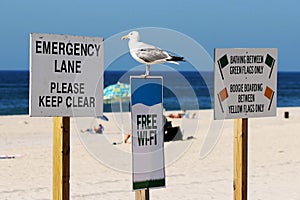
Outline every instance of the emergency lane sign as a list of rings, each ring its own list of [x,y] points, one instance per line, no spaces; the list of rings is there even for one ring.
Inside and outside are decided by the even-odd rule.
[[[101,116],[103,109],[103,67],[104,63],[103,56],[104,49],[103,44],[103,38],[99,37],[92,37],[46,34],[30,33],[30,40],[30,116],[46,117],[59,116]]]
[[[165,186],[165,177],[164,154],[164,135],[163,128],[164,124],[163,119],[163,103],[162,99],[163,95],[163,89],[162,77],[157,77],[151,76],[146,78],[140,77],[131,77],[131,106],[132,128],[132,164],[133,170],[132,174],[133,180],[133,189],[136,190],[157,187],[161,187]]]
[[[277,71],[278,55],[276,48],[233,48],[227,49],[215,49],[214,56],[214,119],[223,119],[246,118],[261,117],[276,116],[277,92]]]

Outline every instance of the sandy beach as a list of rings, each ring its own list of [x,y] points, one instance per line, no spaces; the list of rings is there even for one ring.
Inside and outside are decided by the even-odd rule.
[[[166,178],[166,188],[154,189],[150,190],[151,199],[181,199],[205,199],[233,200],[233,120],[213,122],[213,110],[202,110],[200,111],[190,111],[196,113],[195,118],[183,119],[171,119],[174,126],[181,126],[184,140],[165,142]],[[130,131],[130,114],[105,113],[109,120],[109,122],[93,118],[71,118],[71,166],[70,189],[71,199],[134,199],[134,194],[132,190],[131,167],[131,144],[112,144],[122,142],[122,134]],[[300,108],[277,108],[277,117],[249,119],[248,194],[249,199],[262,200],[270,199],[275,200],[300,200],[300,194]],[[4,159],[0,159],[0,199],[52,199],[52,118],[31,118],[24,115],[18,116],[0,116],[0,155]],[[81,133],[79,130],[95,126],[101,122],[105,128],[104,134],[95,134]],[[289,111],[289,118],[285,120],[284,115],[285,111]]]

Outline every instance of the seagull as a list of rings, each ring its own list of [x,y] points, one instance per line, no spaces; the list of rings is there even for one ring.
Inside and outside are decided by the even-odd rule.
[[[159,64],[167,62],[168,63],[179,64],[178,62],[180,61],[185,62],[184,57],[182,57],[174,56],[167,52],[159,48],[152,45],[141,42],[138,40],[140,39],[139,32],[135,31],[133,31],[126,35],[121,38],[122,40],[129,39],[128,45],[129,47],[130,53],[133,58],[140,63],[145,64],[146,64],[146,72],[144,76],[145,77],[149,76],[150,70],[150,65],[153,64]]]

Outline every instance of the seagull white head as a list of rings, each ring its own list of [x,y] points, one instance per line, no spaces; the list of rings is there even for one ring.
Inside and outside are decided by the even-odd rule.
[[[137,42],[140,38],[139,33],[137,31],[134,31],[130,32],[130,33],[126,35],[121,38],[123,40],[127,39],[132,40],[136,40]]]

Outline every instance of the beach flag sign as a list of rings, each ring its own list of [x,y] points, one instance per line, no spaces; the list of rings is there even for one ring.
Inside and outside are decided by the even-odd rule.
[[[152,76],[145,78],[139,76],[137,77],[134,76],[130,77],[131,87],[131,107],[132,129],[132,168],[133,190],[139,190],[151,188],[164,187],[165,185],[164,137],[163,126],[163,86],[162,77]]]
[[[221,90],[218,94],[218,98],[222,112],[224,113],[224,110],[222,104],[223,101],[228,98],[228,93],[226,87],[225,88]]]
[[[66,35],[44,34],[30,33],[30,99],[29,112],[30,116],[39,117],[56,117],[66,116],[64,117],[79,116],[85,117],[92,116],[102,116],[103,106],[103,83],[104,57],[103,38],[99,37],[72,36]]]
[[[218,64],[220,72],[220,74],[223,81],[224,79],[224,78],[222,70],[224,68],[229,64],[228,59],[226,54],[218,60]]]
[[[271,57],[268,53],[265,60],[265,64],[269,67],[270,67],[271,71],[270,69],[269,78],[270,79],[272,74],[273,68],[275,61],[275,60],[272,56]]]
[[[214,70],[214,119],[225,119],[246,118],[261,117],[276,116],[277,92],[277,73],[278,53],[276,48],[223,48],[219,49],[215,49],[214,56],[215,63]]]
[[[275,92],[269,87],[267,86],[265,90],[264,96],[270,100],[269,107],[268,105],[268,109],[269,111],[272,104],[272,102],[274,95]]]

